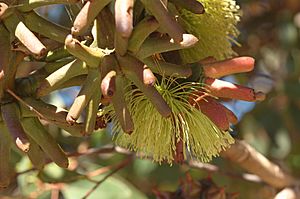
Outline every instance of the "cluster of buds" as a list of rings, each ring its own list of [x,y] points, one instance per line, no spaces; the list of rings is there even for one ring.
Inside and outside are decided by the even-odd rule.
[[[0,134],[0,188],[8,185],[11,177],[10,152],[13,143],[21,150],[28,155],[35,168],[42,169],[46,162],[46,156],[61,167],[68,167],[68,159],[62,149],[41,123],[42,119],[65,130],[73,136],[84,136],[89,135],[100,126],[105,126],[105,122],[112,121],[114,136],[116,143],[146,156],[151,156],[156,162],[181,162],[191,156],[202,161],[207,161],[234,142],[228,131],[230,123],[237,123],[234,114],[216,101],[216,97],[238,99],[250,101],[260,100],[265,96],[261,93],[255,93],[252,89],[215,79],[230,74],[253,70],[254,60],[248,57],[237,58],[223,61],[217,61],[235,55],[231,48],[231,43],[238,34],[235,25],[239,19],[238,7],[233,0],[172,0],[168,1],[158,0],[90,0],[83,2],[76,0],[1,0],[0,7],[0,96],[1,103]],[[44,18],[35,12],[36,8],[53,4],[64,4],[68,10],[76,16],[71,28],[60,26]],[[55,90],[73,86],[81,86],[80,92],[68,111],[45,102],[40,99]],[[16,78],[17,68],[27,60],[45,63],[43,67],[23,78]],[[85,110],[84,122],[77,121]],[[104,108],[99,111],[99,103]],[[211,56],[215,59],[202,59]]]

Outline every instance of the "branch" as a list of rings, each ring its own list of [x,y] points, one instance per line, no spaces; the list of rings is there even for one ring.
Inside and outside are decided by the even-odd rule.
[[[185,164],[191,168],[199,169],[204,170],[211,173],[217,173],[231,178],[244,180],[250,182],[257,183],[261,183],[263,182],[260,177],[257,176],[252,174],[248,174],[244,173],[245,174],[240,174],[233,172],[226,171],[221,169],[221,168],[216,165],[211,164],[207,163],[198,162],[198,161],[191,160],[185,163]]]
[[[230,147],[227,151],[222,152],[222,157],[230,160],[235,163],[237,163],[244,169],[253,174],[248,174],[246,173],[240,174],[223,170],[217,166],[212,164],[206,163],[202,163],[197,161],[191,160],[184,163],[191,168],[205,170],[211,173],[217,173],[231,178],[243,180],[256,183],[260,183],[265,182],[275,188],[279,188],[280,189],[285,188],[289,191],[289,187],[298,183],[294,178],[285,172],[277,165],[271,162],[249,145],[246,142],[237,140],[235,144]],[[92,148],[84,152],[79,152],[75,151],[67,154],[67,157],[76,157],[93,155],[98,154],[117,153],[129,155],[131,156],[133,153],[129,151],[119,147],[109,145],[104,147],[96,149]],[[24,172],[18,173],[16,175],[20,175],[27,172],[36,170],[35,167]],[[286,194],[290,194],[291,191],[288,192],[283,190],[284,191],[277,193],[280,195]],[[47,164],[53,161],[48,160]]]
[[[84,156],[96,154],[102,154],[111,153],[115,152],[115,147],[112,145],[107,145],[109,146],[105,146],[101,148],[93,148],[86,150],[88,151],[82,152],[77,152],[79,151],[72,152],[67,154],[67,157],[73,157]]]
[[[71,152],[66,154],[68,158],[71,157],[77,157],[93,155],[98,154],[103,154],[112,153],[116,152],[116,148],[114,146],[110,145],[99,148],[93,148],[86,150],[88,151],[82,152],[77,152],[79,151]],[[16,173],[15,176],[18,176],[29,172],[38,170],[39,169],[34,167],[27,170],[20,172]],[[47,159],[45,163],[45,164],[49,164],[53,162],[52,160],[48,159]]]
[[[222,152],[221,155],[224,158],[228,159],[233,162],[237,164],[244,169],[260,177],[263,181],[272,186],[276,188],[283,188],[294,185],[297,183],[295,179],[284,171],[277,165],[270,161],[260,153],[255,150],[255,149],[245,142],[237,140],[235,144],[231,145],[231,147],[225,151]]]

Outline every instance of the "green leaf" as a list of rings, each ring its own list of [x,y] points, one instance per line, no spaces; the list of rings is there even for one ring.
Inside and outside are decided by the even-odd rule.
[[[39,179],[47,183],[56,183],[67,182],[71,182],[84,178],[84,176],[77,173],[78,172],[68,170],[57,166],[57,165],[52,163],[52,164],[47,165],[38,175]]]
[[[18,176],[18,183],[20,190],[22,196],[28,196],[33,192],[37,191],[38,187],[37,186],[38,182],[38,178],[36,176],[36,171],[32,172],[29,172]]]
[[[91,194],[88,199],[97,199],[101,198],[110,199],[120,199],[118,198],[127,199],[145,199],[147,198],[144,194],[134,187],[128,182],[118,177],[117,177],[112,176],[107,179],[93,192]],[[91,182],[87,180],[80,180],[66,185],[63,190],[63,194],[65,197],[65,199],[68,199],[81,198],[94,187],[95,183]],[[97,181],[102,179],[104,175],[102,175],[94,179],[98,180]]]

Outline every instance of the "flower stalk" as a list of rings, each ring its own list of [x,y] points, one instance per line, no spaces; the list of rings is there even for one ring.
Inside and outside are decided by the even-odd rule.
[[[1,158],[0,165],[0,189],[8,187],[9,185],[10,184],[12,171],[10,163],[11,157],[11,150],[12,140],[9,131],[6,126],[3,122],[0,122],[1,133],[0,134],[0,154]]]
[[[174,39],[175,43],[180,43],[184,40],[183,36],[184,32],[183,28],[176,22],[175,17],[170,14],[167,9],[166,5],[163,4],[162,1],[158,0],[150,0],[152,1],[145,0],[141,0],[145,7],[156,19],[159,23],[160,24],[160,28],[164,30],[170,37]]]
[[[39,145],[30,137],[29,136],[30,145],[31,143],[29,151],[28,150],[27,154],[34,167],[38,169],[38,170],[42,170],[43,169],[45,164],[46,164],[46,155]]]
[[[65,109],[59,108],[53,105],[49,104],[46,103],[41,100],[37,100],[32,98],[24,98],[24,102],[20,102],[21,112],[22,118],[34,117],[38,117],[43,119],[65,130],[71,135],[77,137],[81,137],[84,133],[83,124],[77,123],[73,123],[75,124],[71,125],[67,123],[65,118],[66,118],[68,113]]]
[[[185,9],[195,14],[203,14],[205,12],[204,7],[199,1],[195,0],[170,0],[170,2],[179,7],[183,9]]]
[[[192,75],[192,71],[190,67],[188,66],[174,64],[160,60],[157,59],[153,57],[149,57],[142,60],[154,73],[160,74],[164,76],[171,76],[175,77],[186,78]]]
[[[131,35],[133,28],[133,10],[134,0],[116,0],[115,3],[115,25],[116,29],[115,34],[115,49],[117,53],[123,56],[127,52],[128,44],[128,40]]]
[[[116,88],[115,93],[112,98],[112,102],[114,110],[116,114],[116,118],[117,118],[121,126],[121,127],[125,133],[130,134],[133,132],[134,128],[134,124],[132,118],[128,109],[127,104],[125,98],[125,92],[126,82],[125,77],[124,77],[121,75],[117,75],[116,78]]]
[[[131,53],[136,54],[140,48],[141,46],[151,33],[158,29],[159,25],[158,21],[155,18],[151,17],[146,17],[135,26],[133,30],[132,34],[129,40],[128,49]]]
[[[81,75],[87,74],[89,72],[85,63],[79,60],[74,60],[61,67],[57,70],[52,73],[43,80],[40,84],[36,92],[38,98],[46,95],[48,94],[60,85],[74,77]]]
[[[100,89],[100,80],[99,73],[97,69],[90,69],[89,68],[87,77],[79,93],[75,99],[70,109],[66,118],[66,120],[69,124],[73,125],[79,117],[81,114],[84,108],[86,107],[95,91]]]
[[[114,45],[115,25],[114,27],[115,22],[114,17],[109,8],[107,7],[105,7],[99,14],[96,19],[95,24],[96,22],[96,26],[97,38],[96,36],[97,41],[97,45],[98,47],[103,49],[108,48],[106,49],[111,49],[115,48]]]
[[[146,81],[144,77],[144,64],[138,60],[131,56],[128,55],[123,57],[119,56],[118,59],[120,65],[122,69],[122,71],[128,79],[129,79],[146,95],[153,104],[157,110],[161,113],[163,117],[169,117],[171,114],[171,109],[156,89],[156,88],[150,85],[146,85],[145,83]]]
[[[111,2],[111,0],[100,0],[96,1],[92,0],[88,0],[78,14],[75,19],[73,25],[72,30],[71,28],[72,35],[77,36],[83,35],[87,30],[94,20],[98,14],[105,6]]]
[[[139,59],[143,59],[151,56],[157,54],[170,51],[178,50],[186,48],[189,48],[195,45],[198,41],[198,39],[194,36],[190,34],[183,34],[183,38],[181,42],[177,43],[173,42],[175,41],[169,37],[165,36],[161,37],[151,37],[147,38],[141,46],[139,51],[138,51],[136,55]]]
[[[37,118],[23,118],[21,121],[22,125],[26,132],[35,142],[39,144],[39,145],[42,149],[50,158],[53,161],[59,166],[65,168],[67,168],[69,164],[68,159],[63,151],[52,136],[47,132],[45,128],[40,122]]]
[[[68,29],[64,27],[49,21],[38,14],[34,11],[24,14],[23,16],[24,18],[24,22],[29,29],[42,35],[52,40],[62,43],[64,43],[66,37],[69,33],[69,31]]]
[[[24,152],[28,152],[30,148],[30,143],[28,138],[20,122],[21,114],[17,104],[15,103],[9,103],[1,105],[1,112],[3,120],[8,129],[10,134],[12,137],[14,142],[19,149]]]
[[[68,35],[65,40],[65,45],[68,52],[76,57],[82,61],[84,61],[89,67],[94,68],[98,68],[105,54],[102,49],[89,47],[81,43],[76,39],[71,36],[73,35]]]
[[[39,58],[43,57],[46,53],[46,47],[41,42],[28,28],[18,17],[19,13],[15,12],[15,13],[3,19],[3,21],[6,27],[10,32],[12,34],[29,50],[32,54],[38,58]],[[1,7],[3,8],[5,3],[0,3]]]

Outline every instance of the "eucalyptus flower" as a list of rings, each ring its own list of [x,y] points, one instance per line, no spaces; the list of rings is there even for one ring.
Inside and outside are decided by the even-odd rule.
[[[235,0],[197,0],[204,6],[205,10],[205,14],[195,14],[187,10],[183,9],[179,10],[180,16],[180,21],[187,32],[196,36],[200,40],[194,47],[188,49],[180,50],[183,61],[187,63],[193,63],[205,58],[211,56],[218,60],[223,60],[231,57],[237,54],[232,50],[232,43],[239,45],[236,40],[239,34],[239,30],[237,29],[236,25],[240,20],[240,7],[236,4]]]
[[[123,132],[121,127],[115,115],[112,104],[105,108],[104,112],[108,114],[113,124],[114,139],[117,145],[124,147],[136,152],[143,157],[150,157],[155,161],[160,163],[165,162],[172,164],[176,155],[176,147],[177,143],[182,142],[183,159],[185,160],[189,157],[197,159],[203,162],[208,162],[215,156],[217,156],[221,150],[227,147],[235,141],[228,132],[222,131],[206,116],[194,107],[189,104],[188,99],[192,92],[203,87],[201,83],[188,82],[180,83],[172,77],[168,78],[163,77],[161,81],[154,86],[158,90],[170,107],[172,111],[172,116],[168,118],[163,117],[141,91],[136,88],[131,89],[131,84],[126,94],[126,98],[133,121],[135,126],[134,131],[130,135]]]

